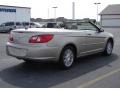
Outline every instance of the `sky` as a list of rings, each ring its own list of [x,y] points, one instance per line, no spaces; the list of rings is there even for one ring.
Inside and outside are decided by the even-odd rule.
[[[98,12],[101,12],[104,8],[110,4],[120,4],[120,0],[0,0],[0,5],[8,5],[15,6],[30,7],[31,9],[31,17],[34,18],[54,18],[54,9],[51,7],[57,6],[58,8],[56,10],[56,17],[64,17],[70,19],[72,18],[72,2],[75,2],[75,19],[79,19],[86,18],[96,19],[97,17],[97,8],[95,4],[93,3],[98,2],[102,3],[98,6]],[[49,15],[48,13],[49,11]]]

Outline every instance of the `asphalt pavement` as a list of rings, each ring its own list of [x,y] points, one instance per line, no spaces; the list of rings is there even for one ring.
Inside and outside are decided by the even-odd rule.
[[[120,88],[120,28],[108,28],[104,30],[110,32],[115,36],[115,44],[114,48],[113,53],[111,56],[107,56],[107,57],[100,54],[97,54],[85,57],[79,58],[75,63],[73,67],[69,70],[60,70],[58,69],[56,64],[51,62],[42,62],[30,64],[28,64],[21,60],[17,60],[17,59],[6,55],[5,46],[6,43],[8,39],[9,35],[4,33],[0,33],[0,87],[3,88],[10,88],[14,87],[21,88],[46,88],[71,88]]]

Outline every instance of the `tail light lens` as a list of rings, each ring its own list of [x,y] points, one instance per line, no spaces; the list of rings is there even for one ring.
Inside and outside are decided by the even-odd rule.
[[[9,42],[13,42],[14,40],[12,35],[10,33],[9,38]]]
[[[29,43],[46,43],[50,41],[51,39],[52,41],[53,35],[51,34],[45,34],[43,35],[39,35],[33,36],[29,39]]]

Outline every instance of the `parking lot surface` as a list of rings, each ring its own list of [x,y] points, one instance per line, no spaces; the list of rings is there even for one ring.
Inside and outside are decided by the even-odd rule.
[[[30,64],[28,64],[21,60],[17,60],[17,59],[6,55],[5,46],[6,43],[9,35],[4,33],[0,33],[0,87],[3,88],[19,87],[24,88],[28,87],[28,88],[32,87],[37,88],[37,87],[48,88],[54,87],[59,88],[81,88],[79,87],[90,88],[120,88],[120,28],[106,28],[105,31],[110,32],[115,36],[115,44],[114,48],[113,53],[111,56],[107,57],[100,54],[93,55],[85,57],[79,58],[75,63],[73,67],[69,70],[60,70],[58,69],[56,64],[54,63],[46,62],[42,62]]]

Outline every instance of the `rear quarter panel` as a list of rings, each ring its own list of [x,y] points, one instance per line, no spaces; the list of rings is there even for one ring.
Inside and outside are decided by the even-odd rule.
[[[47,45],[51,47],[57,47],[58,48],[58,52],[56,53],[58,53],[58,57],[59,57],[62,50],[66,45],[71,44],[72,44],[76,47],[77,51],[77,56],[79,56],[80,52],[83,52],[85,48],[84,46],[85,42],[85,38],[84,40],[85,35],[84,32],[74,32],[67,34],[68,33],[64,34],[60,34],[62,35],[58,34],[54,35],[53,41],[52,39]]]

